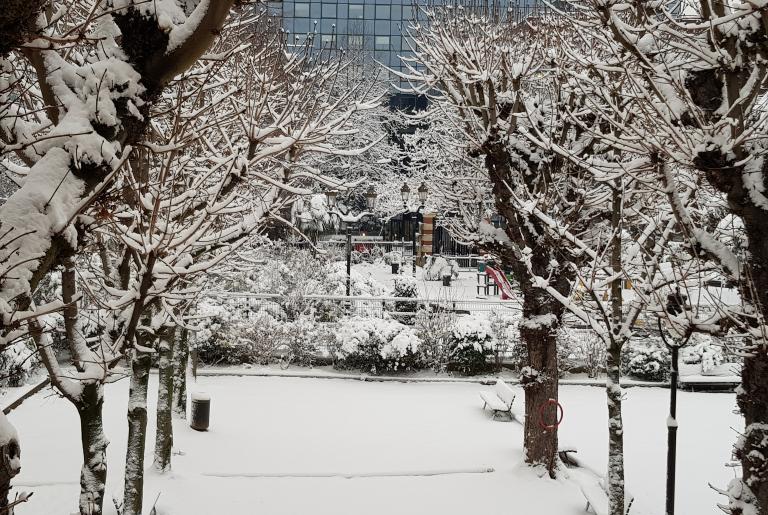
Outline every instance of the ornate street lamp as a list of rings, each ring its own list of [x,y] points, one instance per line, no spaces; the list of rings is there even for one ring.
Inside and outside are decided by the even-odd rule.
[[[377,194],[374,188],[371,184],[365,194],[367,208],[371,211],[375,209],[377,197]]]
[[[420,203],[421,206],[424,206],[426,202],[428,194],[428,189],[424,182],[422,182],[417,191],[418,192],[418,196]]]
[[[410,196],[410,189],[407,184],[408,183],[404,183],[400,191],[401,193],[401,197],[403,201],[403,205],[406,206]]]
[[[676,441],[678,425],[676,418],[676,412],[677,390],[679,374],[679,349],[686,345],[690,338],[690,332],[678,340],[670,342],[664,335],[661,319],[659,316],[658,321],[658,329],[663,342],[671,350],[670,399],[670,410],[667,422],[668,432],[667,472],[666,499],[666,515],[674,515],[675,505],[676,446]],[[687,298],[677,287],[675,293],[668,294],[667,303],[665,309],[668,314],[675,316],[683,313],[686,308]]]

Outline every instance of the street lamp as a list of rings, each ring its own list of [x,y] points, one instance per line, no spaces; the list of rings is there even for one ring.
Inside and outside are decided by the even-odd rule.
[[[690,331],[678,341],[670,343],[664,334],[662,324],[661,317],[658,317],[658,329],[663,342],[671,350],[670,399],[670,410],[667,423],[668,429],[668,437],[666,503],[666,515],[674,515],[675,495],[676,455],[676,441],[678,425],[676,418],[676,411],[677,389],[679,374],[679,349],[687,344],[691,335]],[[687,296],[681,294],[680,289],[676,288],[675,293],[668,294],[666,309],[667,313],[674,316],[683,313],[687,300]]]
[[[375,216],[372,212],[375,208],[377,196],[372,184],[365,193],[366,205],[369,211],[363,212],[356,215],[352,215],[349,210],[345,213],[337,209],[336,201],[338,192],[334,190],[326,190],[327,204],[329,208],[329,213],[337,216],[344,225],[346,230],[346,295],[348,298],[351,294],[351,262],[352,240],[351,230],[353,224],[357,224],[365,218]]]
[[[423,181],[417,190],[418,199],[420,204],[415,212],[410,211],[407,204],[410,197],[411,191],[406,182],[404,183],[401,189],[401,196],[405,210],[403,214],[403,220],[409,219],[412,224],[412,243],[413,255],[412,270],[415,277],[416,273],[416,258],[417,254],[416,247],[417,223],[421,215],[420,213],[426,202],[428,194],[428,189],[425,183]]]

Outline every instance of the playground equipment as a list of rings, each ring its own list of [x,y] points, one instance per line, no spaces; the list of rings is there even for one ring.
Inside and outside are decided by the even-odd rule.
[[[505,301],[514,297],[513,289],[506,276],[502,271],[486,264],[485,269],[485,274],[492,279],[497,288],[501,291],[501,299]]]

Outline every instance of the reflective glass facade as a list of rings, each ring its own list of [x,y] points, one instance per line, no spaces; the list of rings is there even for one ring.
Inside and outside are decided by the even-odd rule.
[[[313,47],[317,49],[336,50],[342,49],[350,54],[360,53],[367,59],[371,59],[397,70],[402,68],[399,56],[410,56],[408,41],[404,34],[410,22],[421,13],[412,0],[285,0],[284,2],[269,2],[271,16],[279,17],[288,45],[304,47],[308,34],[314,34]],[[541,7],[533,7],[541,4],[535,0],[490,0],[493,10],[514,12],[513,16],[524,16]],[[443,3],[465,3],[461,0],[416,0],[420,3],[426,1],[433,5]],[[468,0],[466,4],[478,5],[478,0]],[[388,81],[393,79],[384,74],[380,77]]]

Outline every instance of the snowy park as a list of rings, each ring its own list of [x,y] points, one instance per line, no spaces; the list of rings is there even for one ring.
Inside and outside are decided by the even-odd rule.
[[[516,511],[570,515],[585,513],[580,484],[596,481],[605,471],[606,408],[600,387],[562,386],[559,398],[567,411],[559,435],[564,447],[573,448],[584,469],[567,469],[558,480],[541,479],[523,464],[521,406],[512,406],[517,421],[492,421],[477,393],[489,388],[475,383],[405,383],[275,377],[202,377],[195,386],[212,397],[211,428],[205,433],[194,431],[181,420],[174,425],[174,470],[166,475],[146,474],[145,496],[159,513],[250,514],[254,509],[271,514],[355,514],[362,509],[371,514],[412,514],[435,513],[455,515],[476,511],[492,514],[508,513],[511,505]],[[27,441],[42,442],[24,454],[22,472],[15,480],[17,487],[36,491],[26,513],[39,514],[68,513],[79,490],[77,463],[80,450],[63,442],[77,440],[79,426],[76,414],[62,400],[41,396],[23,404],[13,421]],[[680,513],[716,514],[718,495],[707,484],[727,484],[733,473],[721,465],[730,459],[728,449],[702,453],[714,441],[731,439],[741,423],[732,410],[736,398],[732,394],[682,393],[680,398],[679,503]],[[627,489],[637,498],[631,512],[643,515],[658,513],[658,499],[663,499],[665,447],[666,389],[635,387],[627,390],[626,426]],[[125,455],[126,426],[121,406],[127,402],[127,382],[108,387],[105,393],[114,409],[105,413],[105,430],[113,440],[106,455],[111,466],[118,468]],[[119,496],[123,480],[118,475],[107,482],[106,492]],[[41,422],[42,413],[59,420],[55,427]],[[152,442],[155,429],[151,419],[147,429]],[[156,390],[156,375],[150,376],[150,391]],[[149,395],[150,412],[155,406],[155,395]],[[109,505],[104,513],[115,513]]]
[[[639,515],[768,515],[768,0],[631,0],[1,0],[0,13],[0,515],[434,514]]]

